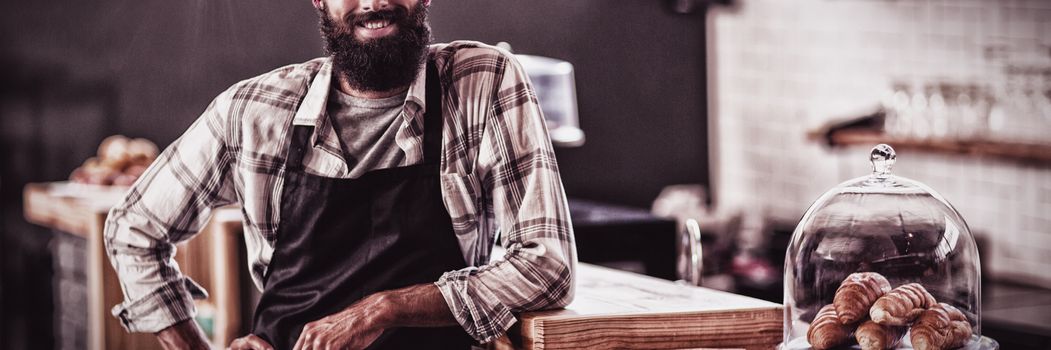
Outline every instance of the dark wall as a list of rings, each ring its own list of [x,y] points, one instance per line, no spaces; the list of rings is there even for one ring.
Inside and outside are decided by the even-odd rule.
[[[703,12],[688,16],[674,14],[667,10],[664,1],[642,0],[545,0],[527,1],[502,0],[498,1],[437,1],[431,11],[432,26],[437,40],[472,39],[492,44],[501,41],[510,42],[515,52],[559,58],[574,63],[581,125],[588,139],[583,147],[556,151],[567,192],[573,196],[648,207],[664,185],[679,183],[708,183]]]
[[[2,27],[5,58],[33,65],[32,72],[22,73],[43,76],[64,75],[73,81],[107,81],[113,83],[118,97],[115,131],[150,138],[163,145],[169,143],[187,127],[215,95],[235,82],[286,64],[302,61],[322,54],[316,27],[316,17],[308,1],[170,1],[90,2],[61,0],[46,2],[4,3]]]

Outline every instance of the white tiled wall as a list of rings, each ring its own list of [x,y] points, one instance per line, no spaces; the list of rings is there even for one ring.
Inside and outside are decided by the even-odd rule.
[[[715,7],[709,14],[709,59],[715,188],[717,205],[761,211],[781,220],[795,221],[818,195],[841,181],[869,173],[868,146],[833,151],[806,139],[806,132],[830,120],[861,115],[874,109],[881,94],[894,82],[917,83],[947,81],[981,84],[1000,77],[1005,63],[1013,59],[1038,61],[1051,58],[1051,1],[945,0],[938,1],[840,0],[739,0],[734,7]],[[994,276],[1024,280],[1051,286],[1051,164],[1029,164],[997,159],[900,151],[895,173],[927,183],[955,205],[975,233],[991,241],[983,263]],[[1007,48],[1007,59],[995,48]]]

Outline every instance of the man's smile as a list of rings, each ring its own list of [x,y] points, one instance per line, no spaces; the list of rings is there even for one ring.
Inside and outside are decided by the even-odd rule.
[[[393,21],[389,19],[377,19],[373,20],[363,21],[356,25],[354,29],[356,34],[361,38],[366,39],[374,39],[390,35],[396,32],[397,28],[397,24]]]

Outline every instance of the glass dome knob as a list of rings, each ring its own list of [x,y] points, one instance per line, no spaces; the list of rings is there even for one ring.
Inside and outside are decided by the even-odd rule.
[[[896,154],[893,148],[886,144],[879,144],[873,148],[870,154],[870,159],[873,169],[873,176],[880,178],[884,178],[890,175],[891,171],[896,160]]]

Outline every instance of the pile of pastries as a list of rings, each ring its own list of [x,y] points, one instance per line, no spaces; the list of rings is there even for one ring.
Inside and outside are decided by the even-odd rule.
[[[158,156],[158,147],[153,142],[141,138],[131,139],[122,135],[114,135],[103,140],[98,149],[97,156],[89,158],[79,167],[74,170],[70,176],[70,182],[85,184],[100,185],[131,186],[138,178]]]
[[[964,314],[953,306],[939,302],[919,283],[909,283],[893,288],[885,277],[875,272],[860,272],[849,275],[840,285],[835,294],[833,303],[822,307],[811,324],[806,337],[814,349],[821,350],[849,344],[854,339],[862,349],[892,349],[898,346],[905,334],[909,332],[913,348],[919,350],[935,350],[959,348],[968,342],[972,334],[971,326]]]

